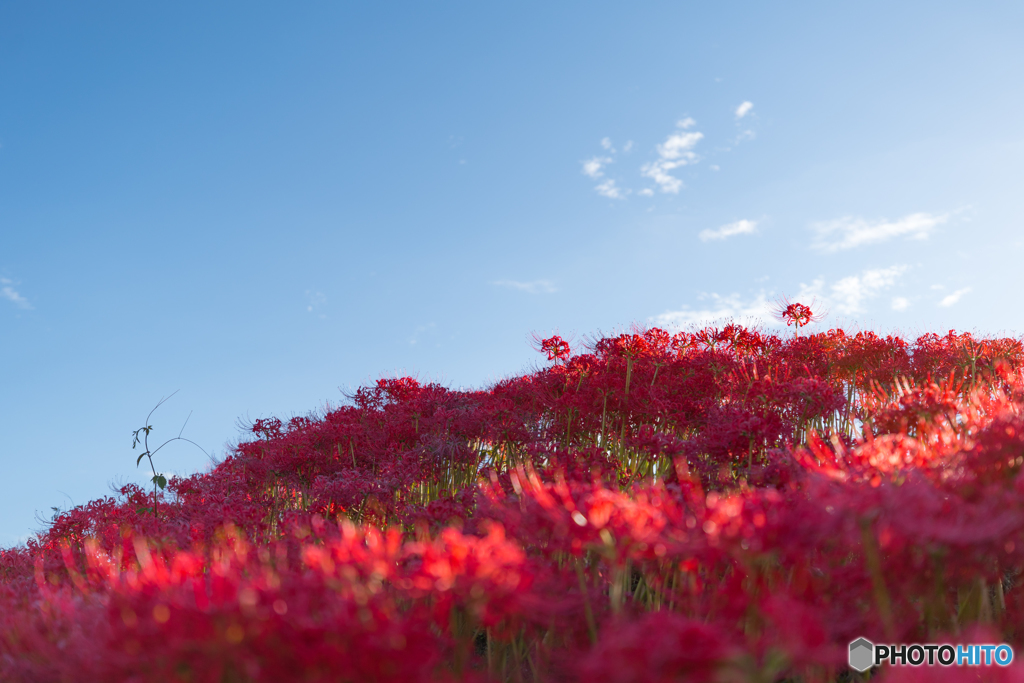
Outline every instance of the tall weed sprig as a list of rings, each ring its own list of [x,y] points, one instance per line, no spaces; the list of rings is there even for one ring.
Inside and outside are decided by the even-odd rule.
[[[197,443],[182,436],[185,427],[192,413],[187,416],[178,436],[166,441],[151,451],[148,445],[148,437],[153,429],[150,420],[153,413],[164,403],[175,395],[180,390],[177,390],[165,398],[161,398],[147,416],[145,426],[133,431],[133,450],[140,444],[144,449],[137,459],[137,468],[143,458],[147,458],[151,466],[152,476],[151,481],[154,487],[153,496],[153,515],[158,517],[158,490],[163,491],[167,486],[167,480],[165,476],[156,472],[153,460],[153,456],[166,445],[175,441],[184,441],[197,447],[209,458],[209,454]]]

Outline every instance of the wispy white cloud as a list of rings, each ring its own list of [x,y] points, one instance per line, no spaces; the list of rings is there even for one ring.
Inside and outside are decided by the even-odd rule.
[[[808,304],[817,302],[814,309],[848,315],[864,312],[868,303],[896,284],[908,266],[898,265],[887,268],[865,270],[859,274],[843,278],[828,286],[824,278],[817,278],[809,284],[801,284],[798,293],[792,300]],[[702,294],[699,298],[706,305],[665,312],[651,319],[653,323],[662,327],[675,329],[721,323],[728,321],[746,325],[766,324],[771,325],[778,324],[773,315],[774,301],[770,300],[766,292],[762,289],[757,295],[746,299],[737,294],[721,295],[714,293]],[[897,297],[892,300],[893,309],[904,310],[909,303],[905,298]]]
[[[809,284],[801,283],[799,291],[795,300],[802,303],[807,303],[814,299],[822,300],[825,286],[825,279],[819,277]]]
[[[556,287],[551,281],[545,280],[537,280],[525,282],[510,280],[502,280],[492,282],[493,285],[510,289],[526,292],[531,294],[546,293],[553,293],[557,291]]]
[[[613,157],[603,156],[596,156],[588,160],[582,162],[582,173],[595,180],[605,178],[604,167],[614,162]],[[607,178],[593,188],[599,195],[613,199],[625,199],[630,191],[619,188],[615,179]],[[601,142],[602,147],[614,154],[615,152],[610,139],[606,137]]]
[[[735,111],[735,115],[736,119],[741,119],[745,117],[753,108],[753,103],[749,101],[745,101],[739,105]]]
[[[612,163],[613,159],[609,157],[598,157],[596,156],[588,160],[582,162],[582,173],[587,176],[594,179],[600,178],[604,175],[603,171],[603,167],[608,164]]]
[[[623,190],[616,185],[616,181],[612,179],[608,179],[598,185],[594,188],[599,194],[605,197],[613,199],[625,199],[628,192]]]
[[[756,297],[745,301],[737,294],[723,296],[715,293],[703,294],[698,299],[709,302],[704,307],[695,310],[687,307],[674,311],[669,311],[657,316],[653,320],[659,326],[669,328],[684,328],[690,326],[697,326],[729,320],[739,324],[751,325],[766,322],[771,318],[771,304],[763,290]]]
[[[909,307],[910,303],[908,299],[904,297],[893,297],[891,304],[891,308],[896,311],[904,311]]]
[[[322,292],[313,290],[306,290],[307,302],[307,313],[313,313],[323,307],[327,302],[327,298]],[[326,315],[319,312],[318,317],[322,319],[326,319]]]
[[[32,309],[31,305],[26,298],[19,293],[15,288],[15,283],[9,279],[5,278],[0,278],[0,297],[9,301],[18,307],[24,309]]]
[[[312,312],[317,308],[325,304],[327,300],[325,295],[319,291],[307,290],[306,294],[308,300],[307,311]]]
[[[846,217],[830,221],[815,223],[811,228],[818,234],[813,247],[821,252],[834,253],[843,250],[887,241],[897,237],[906,237],[912,239],[927,239],[937,226],[948,221],[949,214],[932,214],[920,212],[892,221],[885,219],[870,221],[862,218]]]
[[[970,287],[959,289],[943,298],[938,305],[944,307],[949,307],[955,305],[963,296],[971,291]]]
[[[736,235],[745,234],[751,234],[757,231],[757,222],[746,219],[724,225],[714,229],[706,229],[700,232],[698,236],[701,241],[722,240]]]
[[[654,161],[644,165],[642,168],[642,174],[646,177],[651,178],[659,187],[663,193],[677,194],[683,187],[683,182],[679,179],[671,175],[668,171],[676,167],[675,165],[666,163],[662,161]]]
[[[654,195],[654,191],[652,189],[648,188],[644,188],[639,191],[639,194],[643,196],[647,196],[649,197]]]
[[[434,335],[436,332],[436,324],[432,321],[431,323],[417,326],[408,341],[409,345],[418,345],[425,335]]]
[[[683,188],[683,182],[669,173],[677,168],[699,162],[699,156],[693,151],[698,142],[704,138],[703,133],[688,130],[697,124],[693,118],[687,118],[676,122],[680,131],[670,134],[665,141],[657,146],[659,158],[642,166],[641,173],[644,177],[652,178],[663,193],[677,194]]]
[[[756,134],[753,130],[747,129],[738,134],[733,143],[734,145],[738,145],[744,142],[750,141],[756,139]]]
[[[634,145],[634,143],[631,139],[624,144],[622,149],[623,153],[627,153],[628,154],[632,149]]]
[[[905,265],[895,265],[888,268],[868,269],[859,274],[843,278],[834,283],[826,290],[824,280],[819,278],[809,285],[802,285],[798,298],[801,300],[815,297],[831,310],[837,313],[850,315],[864,312],[866,302],[878,296],[894,285],[909,267]],[[892,307],[896,308],[895,299]]]
[[[600,142],[601,146],[606,150],[612,151],[614,154],[614,150],[611,139],[608,137],[604,137]]]

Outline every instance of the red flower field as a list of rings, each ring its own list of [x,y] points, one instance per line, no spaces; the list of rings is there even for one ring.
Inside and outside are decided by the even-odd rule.
[[[582,352],[557,337],[538,341],[547,367],[477,392],[460,392],[406,378],[384,379],[355,393],[348,405],[319,416],[255,422],[251,437],[210,473],[170,481],[162,492],[126,485],[119,494],[61,513],[46,532],[22,547],[0,551],[0,680],[21,682],[550,681],[634,683],[848,679],[847,644],[860,636],[886,643],[1000,642],[1024,646],[1024,348],[1019,341],[953,333],[909,339],[837,330],[788,338],[731,325],[672,335],[656,328],[591,341]],[[887,680],[1024,680],[1024,665],[985,669],[891,667],[874,674]],[[796,331],[816,313],[789,307]]]

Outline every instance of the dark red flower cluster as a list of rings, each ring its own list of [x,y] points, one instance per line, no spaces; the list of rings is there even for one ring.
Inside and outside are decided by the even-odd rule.
[[[354,393],[346,406],[301,418],[257,420],[246,439],[213,472],[171,480],[163,492],[125,486],[119,494],[68,510],[25,546],[0,551],[0,681],[601,681],[606,682],[834,680],[845,671],[845,644],[862,635],[878,642],[998,641],[1024,646],[1024,346],[1016,339],[983,339],[967,334],[925,335],[915,340],[835,330],[785,340],[763,331],[730,325],[677,334],[649,328],[594,340],[574,355],[559,336],[537,341],[553,364],[480,391],[457,391],[407,378],[383,379]],[[892,671],[885,678],[963,678],[962,671]],[[994,671],[991,678],[1023,679],[1024,668]],[[797,310],[794,325],[810,320]]]

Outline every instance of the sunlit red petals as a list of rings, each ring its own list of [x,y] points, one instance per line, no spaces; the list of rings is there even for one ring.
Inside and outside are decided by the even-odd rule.
[[[548,360],[559,360],[569,356],[571,352],[569,344],[559,336],[555,336],[541,340],[540,345],[541,352],[546,353]]]

